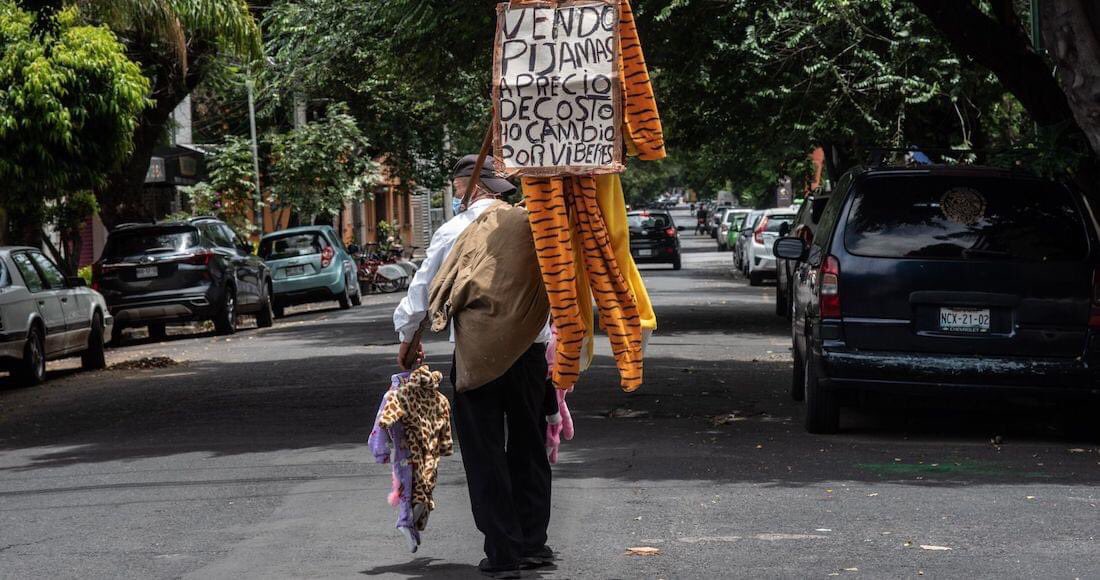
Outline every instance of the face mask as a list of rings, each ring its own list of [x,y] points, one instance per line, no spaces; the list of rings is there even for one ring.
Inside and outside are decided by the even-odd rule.
[[[457,214],[461,212],[462,198],[460,197],[453,197],[452,202],[453,214]]]

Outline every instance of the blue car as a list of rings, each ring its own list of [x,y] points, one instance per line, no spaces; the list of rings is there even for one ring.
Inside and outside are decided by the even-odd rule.
[[[356,261],[331,226],[305,226],[266,234],[260,240],[259,255],[266,263],[271,271],[273,291],[273,310],[276,317],[283,317],[286,307],[305,303],[337,300],[342,310],[361,304]]]

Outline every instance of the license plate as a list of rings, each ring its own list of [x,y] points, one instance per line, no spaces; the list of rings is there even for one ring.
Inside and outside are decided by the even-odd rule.
[[[941,308],[939,321],[941,330],[952,332],[979,333],[988,333],[990,329],[990,323],[991,317],[989,309],[945,308]]]
[[[638,251],[638,255],[641,257],[649,257],[653,255],[653,254],[652,250],[646,249],[642,249]]]
[[[300,265],[298,266],[290,266],[285,269],[286,275],[289,277],[305,275],[305,266]]]
[[[158,276],[160,270],[155,265],[150,267],[138,267],[136,270],[136,278],[141,279],[154,278]]]

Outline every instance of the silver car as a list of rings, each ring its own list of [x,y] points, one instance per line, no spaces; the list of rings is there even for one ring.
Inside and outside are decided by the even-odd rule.
[[[12,373],[13,379],[23,385],[34,385],[45,381],[46,361],[80,355],[85,370],[105,368],[104,348],[114,323],[102,295],[86,286],[84,279],[77,277],[65,277],[57,266],[37,249],[26,247],[0,247],[0,363]]]

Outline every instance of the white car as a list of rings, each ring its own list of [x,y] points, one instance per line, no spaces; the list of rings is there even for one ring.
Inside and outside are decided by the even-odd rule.
[[[775,277],[777,271],[775,258],[772,252],[772,245],[780,235],[780,230],[786,223],[788,228],[797,215],[789,206],[783,208],[764,210],[745,243],[744,269],[752,286],[758,286],[765,277]]]
[[[57,266],[37,249],[26,247],[0,247],[0,361],[20,385],[34,385],[45,381],[46,361],[79,355],[86,370],[105,368],[105,346],[114,322],[102,295],[86,286],[84,279],[77,277],[66,278]]]

